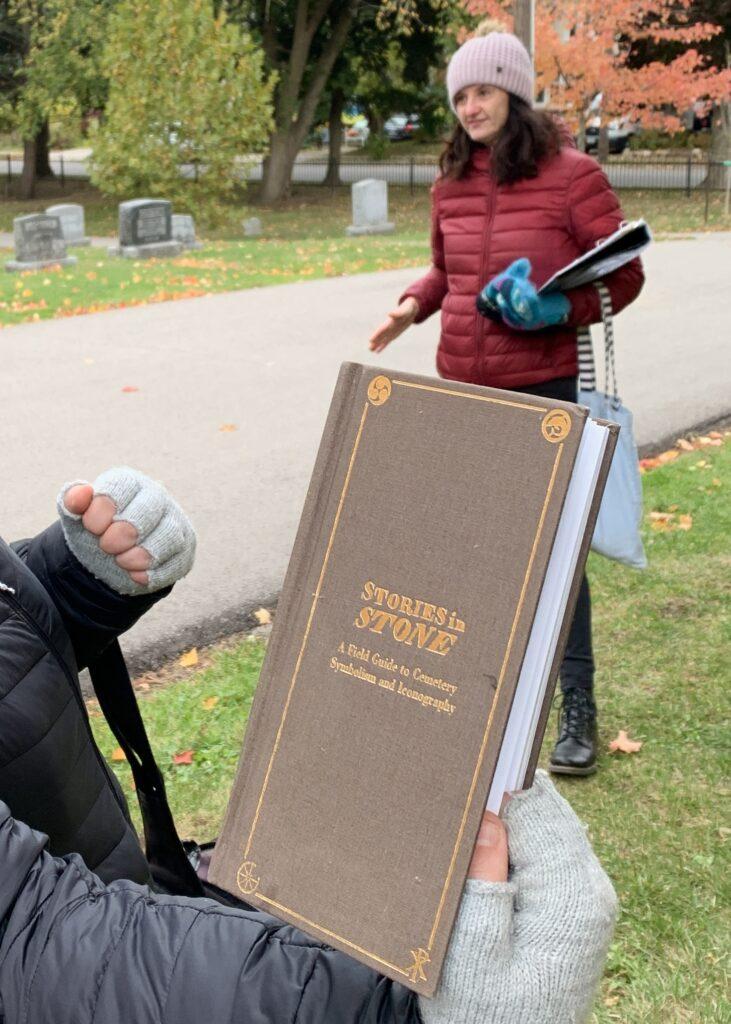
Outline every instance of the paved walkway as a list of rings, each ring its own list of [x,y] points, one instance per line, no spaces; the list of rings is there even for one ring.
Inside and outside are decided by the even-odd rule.
[[[367,350],[366,338],[417,272],[403,270],[252,290],[8,328],[0,332],[3,374],[3,536],[13,539],[44,527],[54,517],[54,498],[61,482],[80,476],[91,478],[107,466],[126,462],[166,481],[191,515],[199,532],[199,558],[194,572],[154,613],[135,627],[125,643],[137,665],[243,627],[246,611],[275,596],[281,585],[332,389],[341,360],[377,362],[384,367],[432,373],[439,318],[409,331],[376,361]],[[727,288],[731,233],[657,243],[646,256],[648,282],[640,299],[617,320],[618,371],[623,397],[635,414],[639,444],[650,443],[731,412],[731,291]]]

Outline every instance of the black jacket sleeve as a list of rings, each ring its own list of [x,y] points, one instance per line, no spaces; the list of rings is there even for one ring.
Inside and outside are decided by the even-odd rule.
[[[54,859],[43,849],[45,837],[13,819],[6,805],[0,803],[0,1020],[55,1024],[205,1024],[421,1024],[415,995],[356,962],[262,913],[225,908],[211,901],[155,896],[146,888],[124,880],[106,886],[84,866],[78,855]]]
[[[66,543],[60,522],[57,522],[34,538],[10,545],[43,585],[61,616],[72,643],[79,669],[86,667],[107,647],[109,643],[128,629],[153,605],[171,591],[171,587],[149,594],[132,597],[118,594],[104,583],[91,575],[72,554]]]

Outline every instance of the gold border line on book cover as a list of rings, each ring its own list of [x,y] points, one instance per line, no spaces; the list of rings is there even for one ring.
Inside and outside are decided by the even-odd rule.
[[[363,430],[369,406],[366,401],[353,448],[323,563],[320,575],[313,599],[304,635],[274,744],[246,847],[244,860],[248,859],[250,849],[274,760],[278,749],[293,691],[309,635],[331,550],[351,476],[353,466]]]
[[[417,975],[412,980],[426,979],[423,969],[433,944],[456,861],[468,814],[486,750],[495,710],[504,680],[537,549],[539,544],[564,445],[559,442],[547,490],[538,523],[507,645],[495,694],[491,706],[481,747],[444,886],[427,949],[411,950],[414,962],[406,969],[390,962],[336,933],[257,891],[257,897],[270,906],[286,913],[397,973],[407,977]],[[278,751],[291,699],[311,629],[326,570],[349,485],[356,457],[364,429],[369,406],[366,401],[350,457],[344,482],[300,649],[245,850],[243,861],[247,861],[275,757]],[[468,393],[451,389],[393,379],[393,384],[452,396],[494,403],[546,414],[545,407]],[[259,879],[251,879],[254,862],[242,866],[248,868],[246,881],[258,886]],[[390,396],[390,391],[382,387],[382,401],[372,403],[378,406]],[[370,384],[388,382],[388,378],[379,375]]]

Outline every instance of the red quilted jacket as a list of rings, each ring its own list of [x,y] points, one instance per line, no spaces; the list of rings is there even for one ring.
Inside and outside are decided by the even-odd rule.
[[[498,186],[490,170],[490,151],[483,146],[474,151],[467,175],[458,181],[438,180],[432,191],[432,266],[427,274],[404,292],[400,299],[415,296],[419,305],[418,323],[442,307],[442,322],[436,366],[441,377],[509,389],[578,374],[576,328],[602,320],[597,290],[590,284],[567,292],[572,308],[568,324],[536,332],[521,332],[483,318],[476,310],[475,298],[487,282],[519,257],[529,256],[533,266],[531,278],[539,288],[552,274],[617,229],[623,219],[619,203],[597,161],[567,145],[543,163],[538,177]],[[642,287],[644,275],[638,258],[606,277],[615,314],[635,299]]]

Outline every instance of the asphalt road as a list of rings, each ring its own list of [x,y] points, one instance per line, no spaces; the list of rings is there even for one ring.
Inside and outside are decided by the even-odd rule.
[[[159,662],[164,656],[244,627],[248,610],[276,596],[282,581],[339,363],[346,359],[377,363],[382,367],[432,373],[439,318],[410,330],[376,361],[367,350],[366,338],[417,272],[403,270],[259,289],[13,327],[0,331],[3,378],[2,431],[3,464],[0,531],[9,540],[40,530],[54,518],[54,498],[62,482],[79,477],[91,478],[108,466],[127,463],[165,481],[191,515],[199,533],[199,557],[192,575],[124,640],[135,667]],[[731,412],[730,295],[731,233],[657,243],[646,255],[646,290],[617,321],[618,371],[622,395],[635,414],[638,443],[651,444]]]

